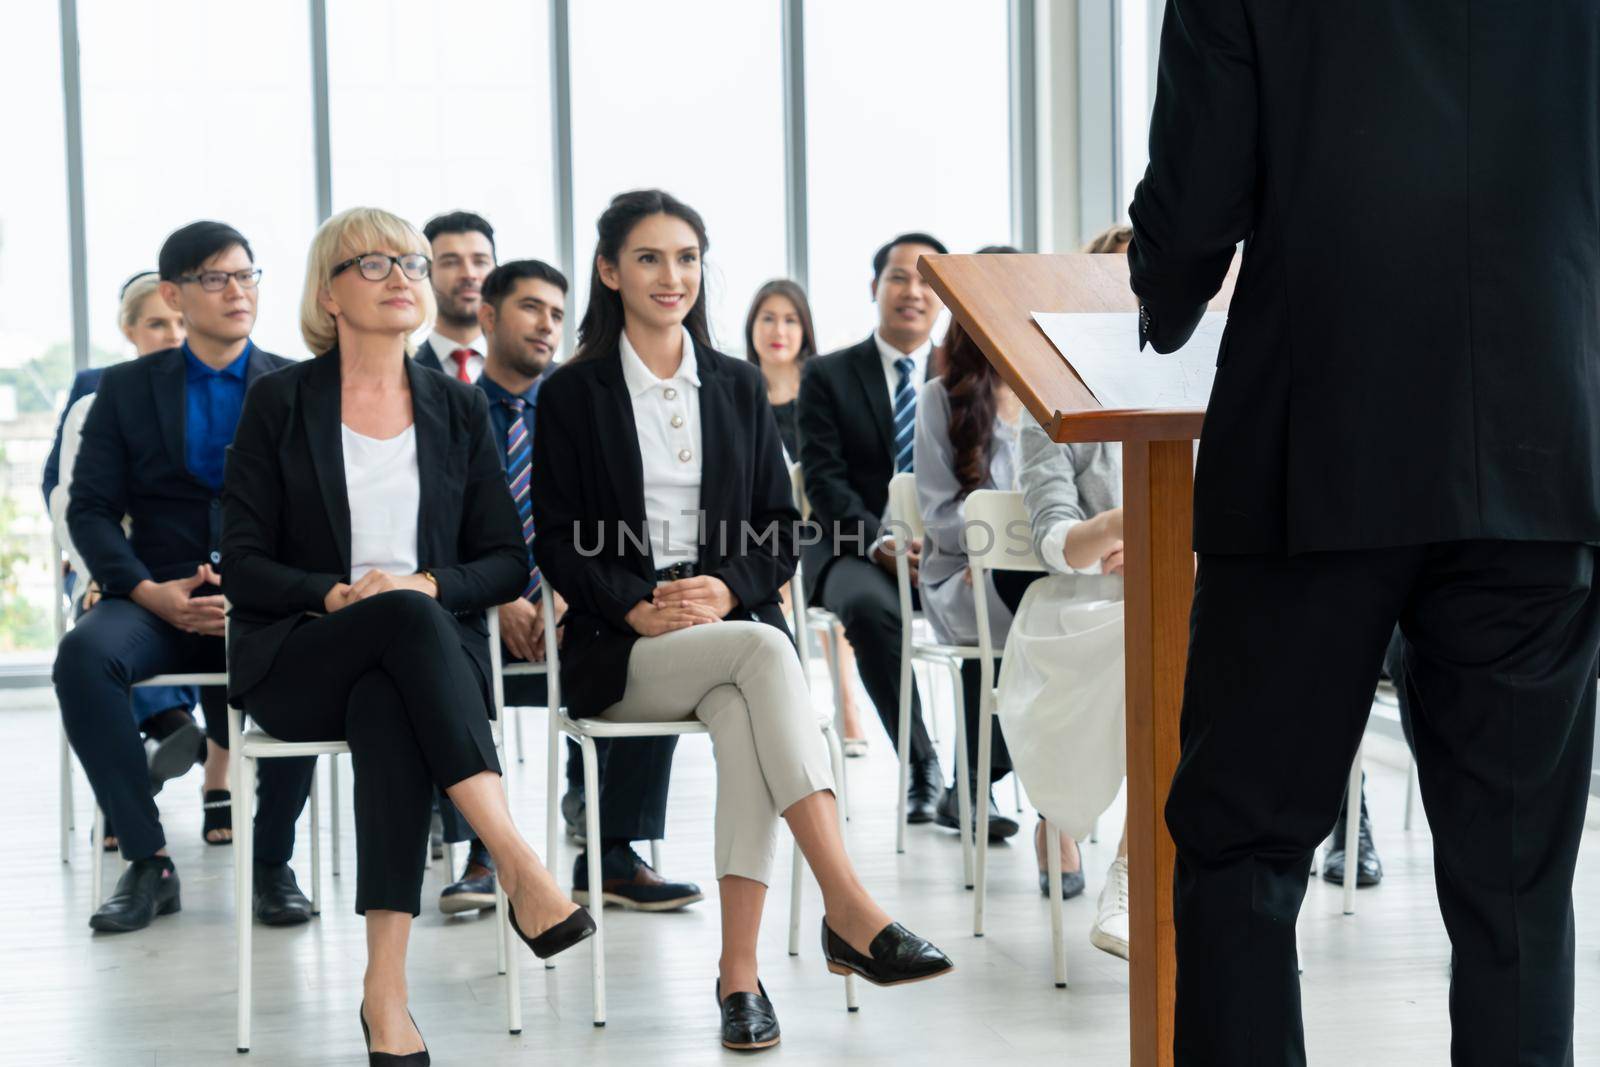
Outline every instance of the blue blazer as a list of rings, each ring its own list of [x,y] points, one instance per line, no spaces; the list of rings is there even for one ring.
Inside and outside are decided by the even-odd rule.
[[[201,563],[220,563],[221,495],[189,474],[185,462],[186,362],[180,347],[105,368],[94,404],[84,426],[82,442],[74,468],[67,520],[74,543],[106,595],[125,596],[143,580],[163,581],[192,575]],[[291,365],[291,361],[255,347],[246,371],[247,388],[267,373]],[[124,534],[123,516],[131,517],[131,532]]]
[[[72,383],[67,401],[59,417],[52,447],[44,466],[42,488],[47,510],[52,492],[60,484],[59,468],[65,420],[73,405],[84,396],[95,393],[105,368],[97,367],[78,372]]]

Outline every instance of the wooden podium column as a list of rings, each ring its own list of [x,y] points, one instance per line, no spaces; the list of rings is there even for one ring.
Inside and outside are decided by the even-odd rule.
[[[1185,441],[1128,441],[1123,446],[1125,576],[1125,620],[1126,662],[1127,814],[1130,882],[1130,1060],[1133,1065],[1170,1065],[1173,1061],[1173,1014],[1175,995],[1175,952],[1172,893],[1175,851],[1164,821],[1164,809],[1179,750],[1179,715],[1182,699],[1195,562],[1191,547],[1193,442]]]

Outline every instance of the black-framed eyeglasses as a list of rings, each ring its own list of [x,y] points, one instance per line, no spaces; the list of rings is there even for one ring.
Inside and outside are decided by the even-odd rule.
[[[242,289],[253,289],[259,284],[263,271],[259,268],[252,268],[233,272],[209,271],[179,276],[177,280],[181,283],[198,283],[203,290],[209,292],[219,292],[226,288],[230,280],[237,282]]]
[[[415,253],[393,256],[384,253],[370,252],[352,258],[335,265],[330,274],[331,278],[354,266],[358,266],[362,277],[370,281],[382,281],[389,277],[395,265],[399,266],[405,277],[417,281],[428,279],[431,269],[431,259],[426,255]]]

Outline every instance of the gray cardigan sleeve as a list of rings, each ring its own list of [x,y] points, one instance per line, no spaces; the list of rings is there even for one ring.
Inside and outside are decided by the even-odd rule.
[[[1043,557],[1043,538],[1057,523],[1066,520],[1083,521],[1091,516],[1080,497],[1076,469],[1069,450],[1053,441],[1037,422],[1027,418],[1020,434],[1019,447],[1019,481],[1030,522],[1034,549]]]

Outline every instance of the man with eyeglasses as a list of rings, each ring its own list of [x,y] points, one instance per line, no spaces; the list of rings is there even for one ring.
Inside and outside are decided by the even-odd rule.
[[[120,851],[129,864],[112,894],[89,920],[93,930],[110,933],[136,930],[180,908],[179,882],[151,793],[143,746],[127,709],[131,684],[158,674],[220,671],[226,667],[219,545],[224,460],[250,383],[290,361],[255,347],[251,340],[261,274],[246,239],[231,226],[206,220],[180,228],[164,242],[158,261],[162,298],[182,315],[188,339],[181,346],[106,369],[86,423],[74,469],[67,521],[75,545],[102,588],[103,600],[61,640],[53,679],[66,731],[102,808],[117,829]],[[305,923],[312,912],[289,867],[296,819],[309,792],[314,759],[265,760],[260,767],[255,837],[255,915],[269,926]],[[226,722],[226,694],[217,686],[200,690],[209,724]]]

